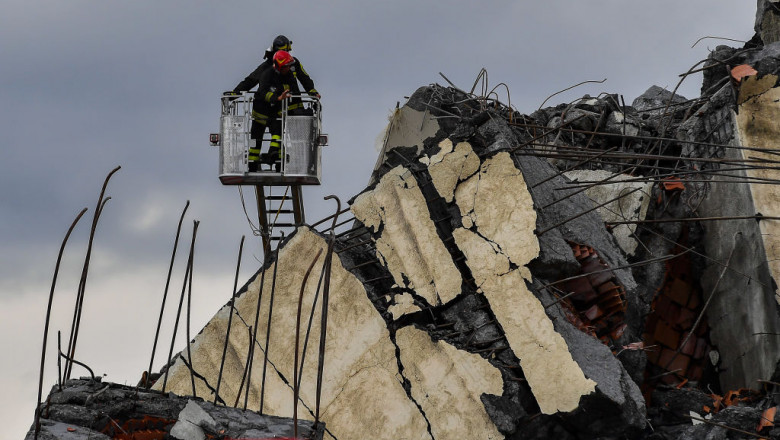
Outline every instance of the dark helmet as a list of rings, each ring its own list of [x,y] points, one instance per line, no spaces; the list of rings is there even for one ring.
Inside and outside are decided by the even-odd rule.
[[[273,40],[272,47],[272,51],[277,51],[281,50],[290,51],[292,43],[287,37],[283,35],[279,35]]]
[[[276,71],[281,71],[282,67],[290,66],[294,63],[294,58],[287,52],[283,50],[280,50],[275,53],[273,57],[273,66]]]

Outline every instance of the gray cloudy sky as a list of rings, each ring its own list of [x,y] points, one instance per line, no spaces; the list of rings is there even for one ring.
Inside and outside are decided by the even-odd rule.
[[[240,236],[247,235],[240,285],[257,269],[260,245],[247,226],[236,187],[222,187],[217,178],[217,150],[208,145],[208,133],[218,130],[219,96],[254,69],[274,36],[284,33],[294,41],[294,54],[302,60],[323,96],[325,130],[331,137],[323,159],[324,185],[305,189],[308,221],[319,219],[333,211],[333,204],[320,202],[326,194],[336,194],[345,201],[364,188],[376,158],[375,139],[385,125],[390,110],[421,86],[442,81],[440,71],[462,89],[470,89],[482,67],[488,70],[488,87],[506,83],[514,107],[527,114],[534,110],[551,94],[585,80],[608,80],[603,84],[590,84],[554,97],[547,105],[570,101],[584,94],[622,93],[628,103],[653,84],[673,89],[682,74],[718,44],[741,45],[709,39],[690,47],[700,37],[715,36],[746,40],[752,36],[756,3],[730,0],[582,1],[419,1],[223,1],[5,0],[0,8],[0,235],[0,424],[3,438],[21,438],[33,419],[44,318],[57,253],[68,226],[83,207],[90,208],[69,242],[58,282],[47,355],[44,396],[56,378],[56,332],[61,329],[66,343],[92,214],[104,177],[117,165],[123,166],[108,185],[110,197],[98,228],[88,283],[77,357],[112,382],[135,384],[148,362],[178,216],[188,199],[190,203],[169,296],[179,297],[193,218],[201,221],[195,257],[193,331],[197,331],[230,296]],[[692,76],[680,90],[687,98],[699,96],[700,76]],[[157,370],[166,356],[172,328],[167,325],[155,364]]]

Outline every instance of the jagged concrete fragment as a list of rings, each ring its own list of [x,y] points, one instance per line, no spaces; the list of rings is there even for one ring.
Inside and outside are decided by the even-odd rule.
[[[755,388],[756,381],[771,378],[780,357],[780,319],[777,312],[777,255],[774,250],[777,245],[776,220],[757,220],[749,219],[703,222],[703,244],[708,260],[700,278],[704,298],[710,298],[707,313],[710,324],[710,339],[719,352],[719,379],[722,389]],[[776,161],[776,156],[765,155],[760,149],[777,149],[777,129],[773,126],[780,111],[776,101],[778,96],[773,86],[778,78],[768,75],[762,78],[748,77],[743,79],[738,96],[734,96],[731,85],[724,86],[696,116],[687,122],[682,135],[687,140],[708,140],[702,133],[710,133],[711,127],[722,126],[734,128],[719,141],[724,144],[756,148],[749,151],[724,147],[718,156],[733,163],[761,157]],[[698,217],[742,217],[760,214],[778,216],[775,185],[749,184],[736,184],[725,181],[715,181],[708,184],[707,195],[697,207]],[[754,177],[777,179],[777,170],[729,170],[732,182]],[[724,112],[712,107],[717,104],[723,107]],[[736,100],[737,112],[733,110]]]
[[[218,405],[198,399],[181,397],[170,393],[163,393],[89,379],[76,379],[65,381],[62,389],[55,385],[50,393],[38,440],[70,440],[124,438],[177,438],[189,440],[200,438],[217,438],[235,439],[292,437],[294,433],[294,423],[292,419],[259,414],[254,411]],[[298,431],[300,438],[322,440],[324,427],[305,420],[298,420]],[[31,440],[35,437],[32,428],[25,438]]]
[[[533,201],[520,171],[514,165],[508,152],[500,152],[482,163],[479,172],[458,186],[456,190],[456,202],[461,212],[464,226],[468,228],[470,224],[474,225],[479,235],[498,246],[511,262],[522,267],[539,254],[539,244],[533,232],[536,226],[536,214],[533,208]]]
[[[422,150],[423,146],[423,141],[434,136],[440,127],[438,121],[427,111],[422,111],[416,110],[408,106],[404,106],[396,109],[393,113],[381,139],[380,153],[374,169],[376,170],[387,158],[388,153],[395,148],[402,147],[416,147],[418,155]]]
[[[595,182],[608,181],[613,183],[595,185],[584,192],[597,206],[612,200],[614,201],[596,209],[605,222],[636,221],[644,219],[650,202],[653,184],[652,182],[620,182],[626,180],[635,180],[635,176],[627,175],[622,175],[615,177],[613,173],[603,170],[575,170],[563,174],[573,181]],[[611,230],[619,245],[628,255],[632,255],[636,250],[638,243],[634,235],[637,224],[621,224],[616,226]]]
[[[539,254],[538,242],[533,232],[536,219],[531,198],[521,174],[507,153],[500,153],[482,163],[479,173],[457,187],[456,202],[465,216],[472,218],[476,232],[461,227],[453,232],[457,245],[463,252],[476,282],[488,300],[505,333],[510,346],[519,359],[525,375],[543,413],[550,414],[560,411],[568,412],[577,408],[581,397],[594,391],[595,383],[585,377],[581,369],[572,358],[562,337],[556,332],[541,303],[526,287],[526,279],[530,279],[530,273],[525,265]],[[510,262],[516,265],[517,269],[511,269]]]
[[[398,285],[413,289],[431,305],[439,305],[448,302],[460,293],[461,283],[461,275],[438,235],[423,195],[415,179],[407,169],[399,166],[384,175],[374,190],[362,194],[356,198],[351,209],[357,219],[380,235],[376,242],[377,255],[386,265]]]
[[[402,316],[407,314],[416,312],[421,310],[418,306],[414,304],[414,299],[409,293],[401,293],[403,294],[395,295],[392,299],[392,305],[388,307],[388,311],[392,314],[394,320],[396,320]]]
[[[647,89],[644,93],[635,99],[632,103],[632,107],[639,112],[660,116],[666,111],[668,106],[685,102],[687,98],[675,94],[659,86],[653,85]]]
[[[210,432],[216,432],[216,422],[210,415],[191,399],[179,414],[178,419],[172,428],[170,433],[172,437],[182,440],[202,440],[206,438],[204,427],[208,428]]]
[[[458,143],[454,148],[451,139],[446,139],[439,143],[440,152],[430,158],[426,157],[421,158],[421,162],[426,163],[434,185],[440,195],[448,202],[452,202],[456,185],[461,181],[469,177],[478,171],[480,164],[479,158],[468,143],[464,142]]]
[[[755,30],[761,38],[762,42],[766,45],[780,41],[780,14],[778,0],[758,0],[755,26]]]
[[[411,395],[421,407],[429,422],[434,439],[462,438],[467,434],[472,438],[489,439],[504,439],[488,415],[479,398],[484,394],[502,395],[503,383],[500,372],[487,361],[478,355],[461,351],[443,342],[434,342],[426,332],[410,327],[405,327],[396,332],[396,341],[399,347],[401,361],[404,368],[404,376],[411,382]]]
[[[425,419],[404,391],[398,372],[395,349],[384,323],[367,297],[363,285],[334,258],[332,272],[328,335],[325,351],[326,371],[322,388],[321,418],[337,439],[355,438],[418,439],[428,438]],[[264,400],[264,413],[286,416],[292,415],[293,405],[292,390],[296,320],[299,294],[305,273],[315,255],[327,246],[324,239],[306,228],[300,228],[281,250],[277,261],[265,269],[254,365],[251,374],[248,408],[259,408],[263,353],[267,327],[271,330],[268,352],[269,362]],[[258,275],[237,300],[219,396],[232,406],[237,398],[249,345],[248,327],[255,326],[255,317],[262,275]],[[212,400],[218,377],[221,353],[227,327],[229,306],[225,306],[206,326],[192,343],[192,356],[195,369],[198,396]],[[311,331],[301,383],[301,400],[298,410],[299,417],[310,418],[315,405],[316,364],[319,331]],[[189,370],[180,358],[170,369],[166,390],[185,395],[192,394]],[[321,255],[304,290],[302,317],[309,317],[324,256]],[[274,304],[270,328],[267,323],[274,265],[278,265]],[[315,330],[320,320],[320,310],[314,312]],[[162,378],[155,387],[162,387]],[[239,402],[244,403],[243,391]]]
[[[519,359],[526,378],[543,413],[552,414],[560,411],[567,412],[577,408],[581,397],[594,391],[595,383],[585,377],[583,371],[572,358],[565,341],[555,330],[541,303],[528,289],[519,269],[508,271],[509,265],[508,258],[496,250],[490,243],[471,231],[460,228],[452,233],[458,246],[467,257],[467,263],[502,327],[510,347]]]
[[[777,160],[776,151],[780,150],[780,128],[777,124],[780,113],[780,89],[775,87],[764,89],[764,86],[753,92],[746,98],[740,90],[740,105],[736,120],[741,145],[758,149],[751,152],[751,159],[766,160],[770,162]],[[780,220],[762,220],[759,224],[766,254],[766,259],[772,278],[777,282],[780,278]],[[750,188],[756,212],[768,217],[780,217],[780,194],[773,185],[751,184]],[[780,177],[780,170],[772,168],[750,169],[746,171],[747,176],[758,181],[778,181]],[[777,84],[778,76],[768,75],[763,78],[751,77],[744,80],[743,88],[754,83],[767,84]],[[776,298],[780,304],[780,296],[775,285]]]

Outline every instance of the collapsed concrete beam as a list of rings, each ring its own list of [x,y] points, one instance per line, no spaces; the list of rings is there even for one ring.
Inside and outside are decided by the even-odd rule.
[[[385,174],[375,188],[358,196],[351,207],[352,212],[358,220],[378,234],[376,245],[378,257],[387,266],[397,285],[414,290],[431,305],[440,305],[448,302],[461,292],[461,275],[437,233],[425,199],[415,179],[407,169],[399,166]]]
[[[323,384],[321,415],[329,430],[338,438],[423,438],[419,434],[427,432],[427,423],[415,404],[409,400],[400,380],[397,366],[396,349],[381,318],[376,312],[367,297],[363,285],[334,258],[331,279],[331,302],[325,359],[327,373]],[[295,327],[299,291],[307,268],[318,251],[326,248],[325,240],[304,227],[298,230],[280,252],[279,259],[266,268],[261,304],[261,312],[249,393],[248,408],[259,408],[266,330],[270,329],[269,362],[264,400],[264,413],[288,417],[293,413],[292,387]],[[236,316],[234,316],[220,392],[220,397],[232,406],[238,397],[240,406],[244,403],[243,393],[238,395],[249,346],[248,327],[254,325],[262,277],[259,273],[235,301]],[[230,305],[223,307],[194,340],[192,346],[193,364],[198,376],[206,379],[196,382],[197,395],[211,401],[217,382]],[[300,417],[310,419],[315,406],[316,363],[319,331],[311,331],[302,378],[302,392],[298,412]],[[182,395],[192,395],[189,370],[180,357],[170,369],[166,390]],[[305,287],[302,316],[309,317],[317,285],[314,274]],[[269,328],[267,322],[274,264],[278,266],[273,314]],[[320,258],[312,273],[319,274],[324,258]],[[314,311],[315,329],[320,319],[320,311]],[[154,386],[159,390],[164,382],[161,378]],[[180,354],[186,358],[186,350]]]

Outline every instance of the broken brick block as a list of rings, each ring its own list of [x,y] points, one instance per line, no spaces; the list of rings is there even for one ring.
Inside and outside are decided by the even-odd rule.
[[[599,286],[609,281],[615,277],[614,273],[608,270],[602,272],[594,273],[587,276],[589,280],[593,286]],[[607,267],[603,267],[599,270],[607,269]]]
[[[575,293],[570,297],[572,301],[583,303],[588,303],[596,299],[598,295],[587,280],[584,278],[577,278],[566,282],[566,287],[567,291]]]
[[[683,336],[683,341],[688,340],[680,348],[681,353],[690,356],[694,356],[696,348],[699,338],[696,337],[686,332]]]
[[[662,294],[656,297],[653,305],[655,313],[660,317],[663,317],[663,319],[667,320],[669,315],[673,312],[672,309],[673,305],[671,300],[667,296]]]
[[[678,375],[684,376],[687,374],[687,370],[690,363],[690,357],[681,353],[678,353],[674,350],[665,348],[661,351],[658,365],[668,371],[675,371]]]
[[[685,308],[679,308],[678,313],[675,320],[675,324],[681,329],[690,329],[693,325],[695,321],[696,316],[692,310]]]
[[[603,311],[596,305],[593,305],[588,309],[583,312],[583,313],[589,320],[594,321],[601,317],[603,315]]]
[[[676,331],[664,321],[658,321],[654,334],[654,338],[658,343],[663,345],[669,348],[676,350],[680,341],[680,333]]]
[[[691,295],[691,288],[690,284],[678,278],[676,278],[668,285],[665,293],[674,301],[684,307],[687,306]]]

